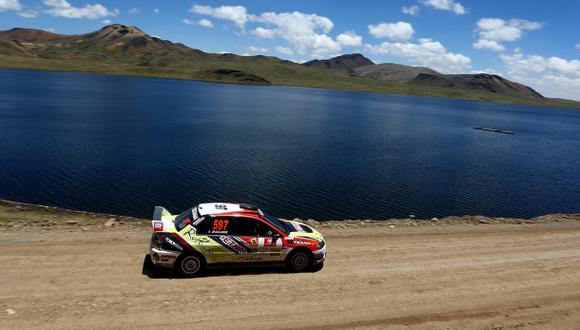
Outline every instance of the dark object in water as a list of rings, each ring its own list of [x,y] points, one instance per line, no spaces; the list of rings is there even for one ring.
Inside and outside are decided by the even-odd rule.
[[[492,128],[484,127],[473,127],[473,129],[485,131],[494,132],[499,133],[512,135],[515,134],[513,131],[504,130]]]

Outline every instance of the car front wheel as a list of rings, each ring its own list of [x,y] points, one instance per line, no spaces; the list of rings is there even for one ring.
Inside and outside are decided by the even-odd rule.
[[[288,257],[287,264],[289,270],[293,272],[301,272],[307,270],[311,266],[312,262],[312,258],[310,254],[304,251],[298,251],[293,253]]]

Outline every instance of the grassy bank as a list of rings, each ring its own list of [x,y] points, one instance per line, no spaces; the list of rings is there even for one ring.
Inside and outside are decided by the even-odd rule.
[[[22,57],[15,57],[0,55],[0,69],[27,69],[78,72],[86,72],[104,74],[181,79],[214,82],[229,82],[221,80],[215,80],[207,76],[205,72],[224,68],[250,72],[266,79],[274,85],[285,86],[319,88],[350,91],[369,92],[425,96],[452,98],[491,102],[507,103],[551,107],[580,108],[580,102],[552,99],[536,100],[469,90],[455,90],[430,87],[413,86],[367,78],[354,77],[344,73],[315,70],[287,62],[281,63],[265,60],[259,64],[243,57],[233,60],[212,62],[212,64],[192,62],[190,65],[178,68],[170,67],[158,67],[140,66],[115,62],[99,61],[49,59]]]

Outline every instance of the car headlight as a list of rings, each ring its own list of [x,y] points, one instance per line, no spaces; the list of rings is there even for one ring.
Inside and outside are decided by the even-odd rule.
[[[315,249],[321,249],[325,246],[325,242],[324,241],[320,241],[315,247],[317,248]]]

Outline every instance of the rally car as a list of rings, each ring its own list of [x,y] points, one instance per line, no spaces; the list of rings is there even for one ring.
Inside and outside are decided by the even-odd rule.
[[[253,205],[233,203],[204,203],[191,208],[178,215],[172,215],[164,207],[156,206],[152,221],[153,233],[150,244],[150,256],[152,263],[156,266],[171,268],[178,274],[185,277],[194,277],[202,274],[206,267],[230,265],[267,265],[271,264],[284,265],[292,272],[315,271],[322,269],[326,254],[326,244],[322,235],[311,227],[303,223],[279,219],[266,214]]]

